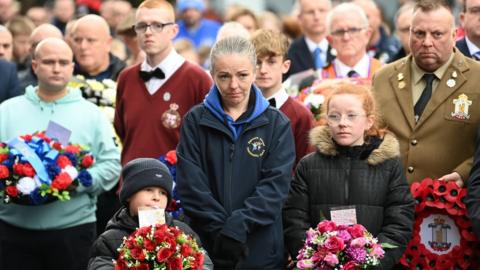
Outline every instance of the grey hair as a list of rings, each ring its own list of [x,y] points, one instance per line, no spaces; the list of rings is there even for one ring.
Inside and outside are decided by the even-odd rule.
[[[334,17],[339,15],[342,14],[348,14],[348,16],[344,16],[344,19],[347,20],[353,16],[351,15],[356,15],[360,18],[362,22],[359,26],[362,27],[368,27],[369,25],[368,17],[367,16],[363,9],[357,5],[352,3],[343,3],[334,7],[328,14],[326,18],[326,24],[328,32],[331,33],[332,31],[332,22]]]
[[[398,19],[402,14],[406,12],[411,12],[409,13],[413,14],[415,6],[415,2],[408,2],[404,4],[403,4],[398,10],[395,14],[394,19],[395,24],[396,24]]]
[[[7,27],[3,25],[0,24],[0,34],[2,32],[6,32],[11,34],[11,33]]]
[[[235,21],[231,21],[223,24],[220,28],[217,34],[217,40],[218,40],[231,36],[240,36],[246,38],[250,38],[250,34],[246,28],[241,24]]]
[[[229,36],[217,41],[214,45],[211,51],[210,56],[210,63],[211,61],[210,70],[211,74],[213,74],[216,63],[216,61],[219,57],[231,55],[236,54],[247,57],[250,61],[253,67],[254,71],[256,67],[256,53],[255,48],[251,41],[245,37],[239,36]]]

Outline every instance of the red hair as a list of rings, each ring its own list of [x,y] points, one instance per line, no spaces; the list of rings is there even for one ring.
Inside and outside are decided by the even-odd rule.
[[[376,136],[383,137],[387,131],[385,127],[381,127],[379,112],[378,114],[376,103],[372,93],[369,87],[364,86],[360,85],[348,84],[342,84],[335,87],[328,93],[322,106],[322,115],[326,115],[328,111],[329,104],[333,97],[346,94],[357,96],[362,103],[365,112],[367,117],[373,117],[374,121],[372,127],[366,131],[365,135],[370,136]],[[326,124],[326,121],[321,124]]]

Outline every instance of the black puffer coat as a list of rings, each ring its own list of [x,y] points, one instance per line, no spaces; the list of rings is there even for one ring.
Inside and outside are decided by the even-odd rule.
[[[411,237],[414,219],[414,201],[409,190],[399,157],[399,143],[391,134],[386,134],[382,142],[378,137],[371,140],[376,143],[368,144],[358,147],[347,148],[338,146],[333,142],[328,128],[324,126],[313,128],[310,134],[311,144],[316,146],[317,151],[303,158],[297,166],[296,173],[284,211],[285,240],[288,249],[293,258],[297,255],[302,246],[306,236],[305,231],[315,226],[324,219],[330,220],[330,208],[338,206],[355,206],[357,219],[357,223],[364,225],[382,243],[387,242],[399,247],[387,250],[379,269],[391,269],[400,258],[404,251]]]
[[[127,208],[123,207],[119,210],[118,210],[106,226],[106,231],[102,234],[101,234],[92,247],[88,268],[88,270],[114,270],[113,260],[117,259],[119,254],[118,249],[122,243],[124,237],[127,237],[139,227],[138,220],[131,217],[128,212]],[[193,236],[200,245],[200,240],[194,231],[186,224],[180,221],[173,219],[170,215],[166,214],[166,223],[170,226],[176,226],[182,230],[185,234]],[[213,269],[213,264],[207,253],[205,255],[203,269]]]

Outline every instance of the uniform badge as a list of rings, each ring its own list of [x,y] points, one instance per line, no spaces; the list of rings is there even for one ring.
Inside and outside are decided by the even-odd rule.
[[[464,120],[468,119],[470,118],[469,111],[469,106],[472,105],[472,101],[468,99],[468,96],[464,94],[460,94],[458,98],[453,100],[453,102],[455,106],[454,112],[451,113],[451,116],[457,119]]]
[[[169,110],[166,110],[162,115],[161,120],[164,127],[171,129],[177,128],[180,124],[181,120],[181,117],[177,110],[178,110],[179,106],[175,103],[171,103],[169,106]]]
[[[401,89],[405,88],[406,85],[404,81],[400,81],[398,84],[398,87]]]
[[[400,81],[402,81],[404,78],[404,74],[403,73],[399,73],[397,76],[397,80]]]
[[[247,151],[249,155],[250,155],[253,157],[262,157],[265,152],[265,144],[262,138],[256,137],[254,137],[248,141]]]
[[[165,92],[163,96],[163,100],[167,102],[170,101],[171,97],[171,93],[169,92]]]
[[[453,79],[448,79],[446,83],[448,87],[452,88],[456,85],[456,81]]]
[[[453,78],[457,78],[458,75],[456,71],[453,71],[451,77]]]

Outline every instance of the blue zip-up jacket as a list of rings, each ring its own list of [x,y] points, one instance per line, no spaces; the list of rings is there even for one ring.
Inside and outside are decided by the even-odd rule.
[[[226,114],[221,106],[218,90],[214,85],[204,103],[191,109],[185,117],[181,130],[180,142],[177,148],[178,163],[177,172],[177,186],[186,213],[191,219],[191,226],[199,235],[204,245],[211,254],[215,237],[220,233],[247,244],[250,252],[241,269],[283,269],[283,232],[281,211],[289,190],[291,178],[291,171],[295,157],[294,141],[289,121],[281,112],[269,106],[259,90],[254,85],[250,93],[249,110],[235,122]]]

